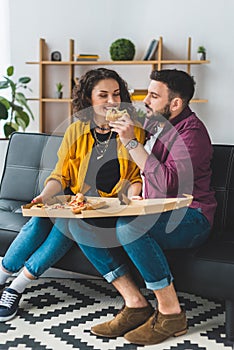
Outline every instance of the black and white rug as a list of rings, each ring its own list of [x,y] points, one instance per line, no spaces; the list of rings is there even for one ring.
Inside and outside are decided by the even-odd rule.
[[[128,343],[123,337],[112,339],[101,338],[89,333],[92,325],[109,320],[121,308],[123,303],[122,299],[111,285],[102,280],[82,279],[83,280],[42,278],[29,285],[20,303],[20,307],[17,317],[5,323],[0,323],[0,349],[8,350],[19,349],[50,350],[66,350],[70,349],[91,350],[135,350],[145,348]],[[189,326],[187,335],[167,340],[162,344],[144,347],[148,350],[206,350],[233,350],[232,344],[225,339],[224,328],[224,308],[222,304],[193,295],[179,292],[180,303],[186,308]],[[144,293],[150,302],[155,306],[155,302],[152,292],[144,289]]]

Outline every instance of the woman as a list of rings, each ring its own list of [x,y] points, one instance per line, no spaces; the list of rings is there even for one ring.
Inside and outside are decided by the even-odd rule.
[[[80,80],[73,93],[73,104],[75,115],[78,120],[71,124],[66,131],[58,153],[58,161],[55,168],[47,179],[44,188],[40,194],[31,201],[35,203],[44,203],[50,198],[62,191],[69,191],[74,194],[81,193],[106,197],[117,196],[118,192],[128,183],[128,196],[138,195],[141,191],[141,180],[138,167],[131,161],[128,153],[116,133],[112,131],[105,117],[108,109],[115,107],[122,109],[124,105],[130,115],[134,116],[134,111],[125,81],[114,71],[103,68],[88,71]],[[6,321],[14,317],[17,312],[19,302],[23,292],[30,281],[38,277],[46,270],[57,262],[71,247],[73,243],[69,231],[69,219],[56,219],[54,225],[46,218],[32,217],[24,226],[5,254],[0,271],[0,289],[3,289],[8,278],[23,267],[22,271],[12,282],[9,287],[4,289],[0,301],[0,321]],[[115,219],[107,220],[102,219],[90,220],[92,227],[115,227]],[[143,143],[144,135],[140,127],[135,126],[138,140]],[[84,221],[82,220],[71,219],[77,221]]]

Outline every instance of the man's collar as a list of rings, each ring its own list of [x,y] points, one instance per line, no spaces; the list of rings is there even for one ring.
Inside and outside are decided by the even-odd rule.
[[[176,116],[171,120],[170,119],[170,123],[174,126],[181,121],[185,119],[192,114],[192,112],[189,106],[186,106],[182,112]]]
[[[189,106],[186,106],[184,110],[179,114],[169,121],[165,123],[165,125],[164,129],[167,129],[171,127],[169,126],[174,126],[181,121],[187,118],[192,112]],[[147,136],[153,135],[156,133],[158,126],[158,121],[155,121],[154,118],[146,118],[145,121],[144,126],[144,130],[146,130],[147,134],[150,134]]]

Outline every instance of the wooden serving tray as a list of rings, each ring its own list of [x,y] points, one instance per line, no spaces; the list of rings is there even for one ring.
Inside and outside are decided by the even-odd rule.
[[[115,216],[129,216],[134,215],[134,216],[158,213],[177,209],[188,206],[192,203],[193,196],[189,195],[184,195],[184,197],[176,198],[166,198],[134,200],[129,201],[129,204],[125,205],[121,204],[118,198],[86,197],[90,202],[100,200],[101,202],[105,201],[106,202],[104,206],[98,209],[92,210],[85,210],[78,214],[74,214],[70,208],[58,208],[54,209],[42,207],[38,207],[30,203],[22,206],[22,212],[23,216],[51,217],[56,218],[56,217],[65,218],[88,218],[95,217],[97,218]],[[58,202],[62,202],[61,198],[67,199],[65,196],[57,196]]]

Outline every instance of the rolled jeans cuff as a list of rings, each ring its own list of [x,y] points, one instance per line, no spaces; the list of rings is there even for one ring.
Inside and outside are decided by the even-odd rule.
[[[128,267],[125,265],[120,265],[119,267],[112,271],[111,271],[104,275],[103,276],[107,281],[107,282],[111,283],[116,279],[128,273],[129,271]]]
[[[172,283],[173,279],[173,277],[171,274],[170,276],[163,279],[159,281],[155,282],[149,282],[145,281],[146,287],[148,289],[153,290],[157,290],[162,289],[168,286]]]

